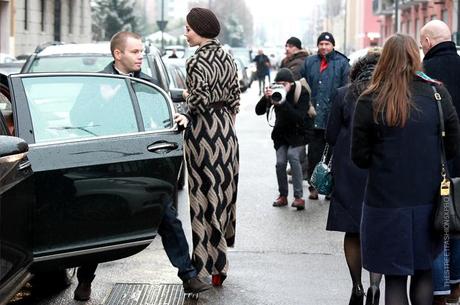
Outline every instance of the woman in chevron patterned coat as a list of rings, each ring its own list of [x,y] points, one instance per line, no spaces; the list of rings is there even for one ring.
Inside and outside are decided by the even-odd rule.
[[[219,287],[227,276],[228,264],[226,249],[234,245],[235,235],[237,186],[239,166],[238,157],[238,143],[234,126],[236,113],[239,109],[240,93],[235,62],[215,38],[220,32],[219,22],[212,11],[202,8],[193,8],[187,16],[186,32],[185,36],[190,46],[199,46],[196,52],[187,62],[187,90],[183,93],[190,110],[191,128],[185,132],[185,153],[187,164],[190,207],[193,239],[193,251],[192,260],[201,278],[212,274],[212,284]]]

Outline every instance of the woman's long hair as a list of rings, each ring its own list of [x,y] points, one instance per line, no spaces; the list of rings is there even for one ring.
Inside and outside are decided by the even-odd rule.
[[[373,110],[374,121],[378,123],[378,116],[381,116],[388,126],[397,126],[404,127],[409,116],[412,105],[410,90],[410,83],[414,79],[416,72],[421,70],[421,61],[418,47],[414,39],[409,36],[401,34],[395,34],[389,38],[385,43],[380,58],[376,67],[368,89],[363,92],[363,95],[370,95],[374,97]]]

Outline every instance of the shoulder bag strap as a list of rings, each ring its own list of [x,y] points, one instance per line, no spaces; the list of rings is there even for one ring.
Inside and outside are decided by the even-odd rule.
[[[441,96],[434,85],[432,85],[432,88],[434,92],[434,97],[436,101],[437,105],[440,123],[440,134],[441,162],[441,173],[443,177],[444,180],[450,177],[448,173],[446,157],[444,145],[445,132],[444,121],[444,117],[441,104],[441,100],[442,100]]]

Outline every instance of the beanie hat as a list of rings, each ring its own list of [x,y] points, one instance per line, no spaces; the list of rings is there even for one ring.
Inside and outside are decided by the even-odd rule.
[[[301,43],[300,39],[299,39],[295,37],[290,37],[286,42],[286,44],[290,44],[298,48],[299,49],[301,49]]]
[[[321,41],[329,41],[334,47],[335,45],[335,40],[332,34],[328,32],[324,32],[320,34],[317,40],[317,44],[318,46]]]
[[[190,27],[200,36],[207,38],[215,38],[220,32],[220,25],[218,20],[215,14],[211,10],[204,8],[195,7],[190,10],[186,17],[187,22]]]
[[[286,68],[281,68],[276,75],[274,81],[277,82],[283,81],[288,82],[295,82],[294,77],[290,69]]]

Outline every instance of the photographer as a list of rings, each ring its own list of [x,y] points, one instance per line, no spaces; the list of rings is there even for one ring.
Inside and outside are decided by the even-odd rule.
[[[300,86],[300,83],[295,83],[292,72],[286,68],[281,68],[275,78],[275,84],[265,90],[264,95],[257,104],[255,110],[257,115],[269,114],[272,104],[273,106],[276,118],[273,130],[271,136],[273,141],[277,159],[276,170],[279,192],[279,197],[274,201],[273,206],[276,207],[287,206],[288,184],[286,170],[288,160],[292,171],[294,194],[295,198],[291,206],[301,210],[305,208],[305,202],[303,198],[302,179],[303,181],[300,159],[300,154],[306,143],[307,115],[309,95],[306,89],[301,86],[300,93],[297,100],[295,92],[296,86]]]

